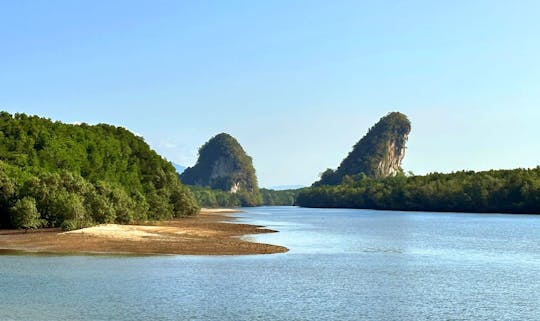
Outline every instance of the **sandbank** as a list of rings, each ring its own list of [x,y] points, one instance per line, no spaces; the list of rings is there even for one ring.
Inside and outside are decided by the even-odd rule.
[[[260,226],[234,223],[234,218],[232,214],[240,211],[232,209],[203,209],[198,216],[167,221],[147,222],[135,225],[104,224],[68,232],[64,232],[59,229],[41,229],[33,231],[9,230],[0,230],[0,250],[42,253],[75,254],[124,254],[147,255],[175,254],[180,255],[236,255],[281,253],[289,250],[282,246],[250,242],[240,237],[245,235],[277,232]]]

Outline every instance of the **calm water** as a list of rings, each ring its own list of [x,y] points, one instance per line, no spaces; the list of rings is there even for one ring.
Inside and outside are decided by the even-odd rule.
[[[241,214],[241,221],[266,225],[282,232],[254,237],[260,241],[283,245],[291,249],[289,253],[263,256],[210,257],[190,256],[134,257],[82,256],[0,256],[0,320],[540,320],[540,216],[414,213],[332,209],[328,210],[304,209],[285,207],[253,208]]]

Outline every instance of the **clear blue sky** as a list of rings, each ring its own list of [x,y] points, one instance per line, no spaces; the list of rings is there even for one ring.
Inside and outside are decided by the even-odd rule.
[[[434,171],[446,172],[463,169],[534,167],[540,163],[540,1],[132,1],[0,1],[0,109],[35,114],[66,122],[109,123],[126,127],[143,136],[150,145],[169,160],[185,165],[193,165],[200,145],[218,132],[227,132],[236,137],[252,157],[262,186],[312,183],[325,168],[335,168],[372,124],[388,112],[398,110],[408,115],[413,125],[403,168],[419,174]]]

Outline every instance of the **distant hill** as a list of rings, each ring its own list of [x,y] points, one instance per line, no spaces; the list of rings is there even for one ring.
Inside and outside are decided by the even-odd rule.
[[[43,226],[62,226],[66,230],[99,223],[126,223],[151,219],[169,219],[174,217],[197,214],[199,208],[189,189],[182,185],[173,166],[154,151],[140,138],[124,128],[103,124],[92,126],[85,124],[75,125],[65,124],[34,116],[0,112],[0,228],[10,227],[31,228]]]
[[[256,176],[251,157],[249,157],[236,139],[230,135],[225,133],[221,133],[213,137],[199,149],[199,156],[196,164],[192,167],[188,167],[180,176],[182,181],[186,184],[204,187],[217,190],[225,191],[231,194],[237,194],[240,200],[241,206],[251,206],[260,204],[261,199]]]
[[[405,154],[405,147],[411,128],[410,122],[406,116],[398,112],[391,112],[379,120],[359,142],[354,145],[353,149],[336,170],[328,169],[321,175],[320,181],[316,182],[313,186],[328,185],[335,185],[340,184],[345,177],[363,174],[369,177],[380,178],[394,176],[401,172],[401,163]]]
[[[172,163],[172,164],[178,174],[179,174],[183,173],[186,168],[185,166],[180,165],[173,162]]]

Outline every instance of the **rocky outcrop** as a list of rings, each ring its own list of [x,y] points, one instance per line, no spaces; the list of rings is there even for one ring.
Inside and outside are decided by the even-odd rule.
[[[377,177],[382,177],[395,176],[402,171],[401,164],[404,158],[405,154],[405,143],[409,135],[403,135],[398,143],[397,138],[393,138],[387,142],[386,150],[385,155],[380,161],[377,166],[377,169],[375,175]]]
[[[199,149],[199,157],[195,166],[187,168],[180,176],[182,181],[187,184],[209,187],[213,189],[217,189],[234,193],[246,192],[249,193],[258,193],[257,180],[251,157],[248,156],[242,147],[235,138],[230,135],[225,133],[221,133],[212,138]]]
[[[330,169],[326,170],[321,176],[321,180],[315,183],[314,186],[323,185],[336,185],[341,183],[346,176],[352,177],[361,174],[376,178],[383,177],[394,176],[402,172],[401,165],[405,155],[405,147],[411,128],[410,123],[406,116],[398,112],[392,112],[384,117],[368,131],[368,133],[353,147],[354,148],[335,171]]]

